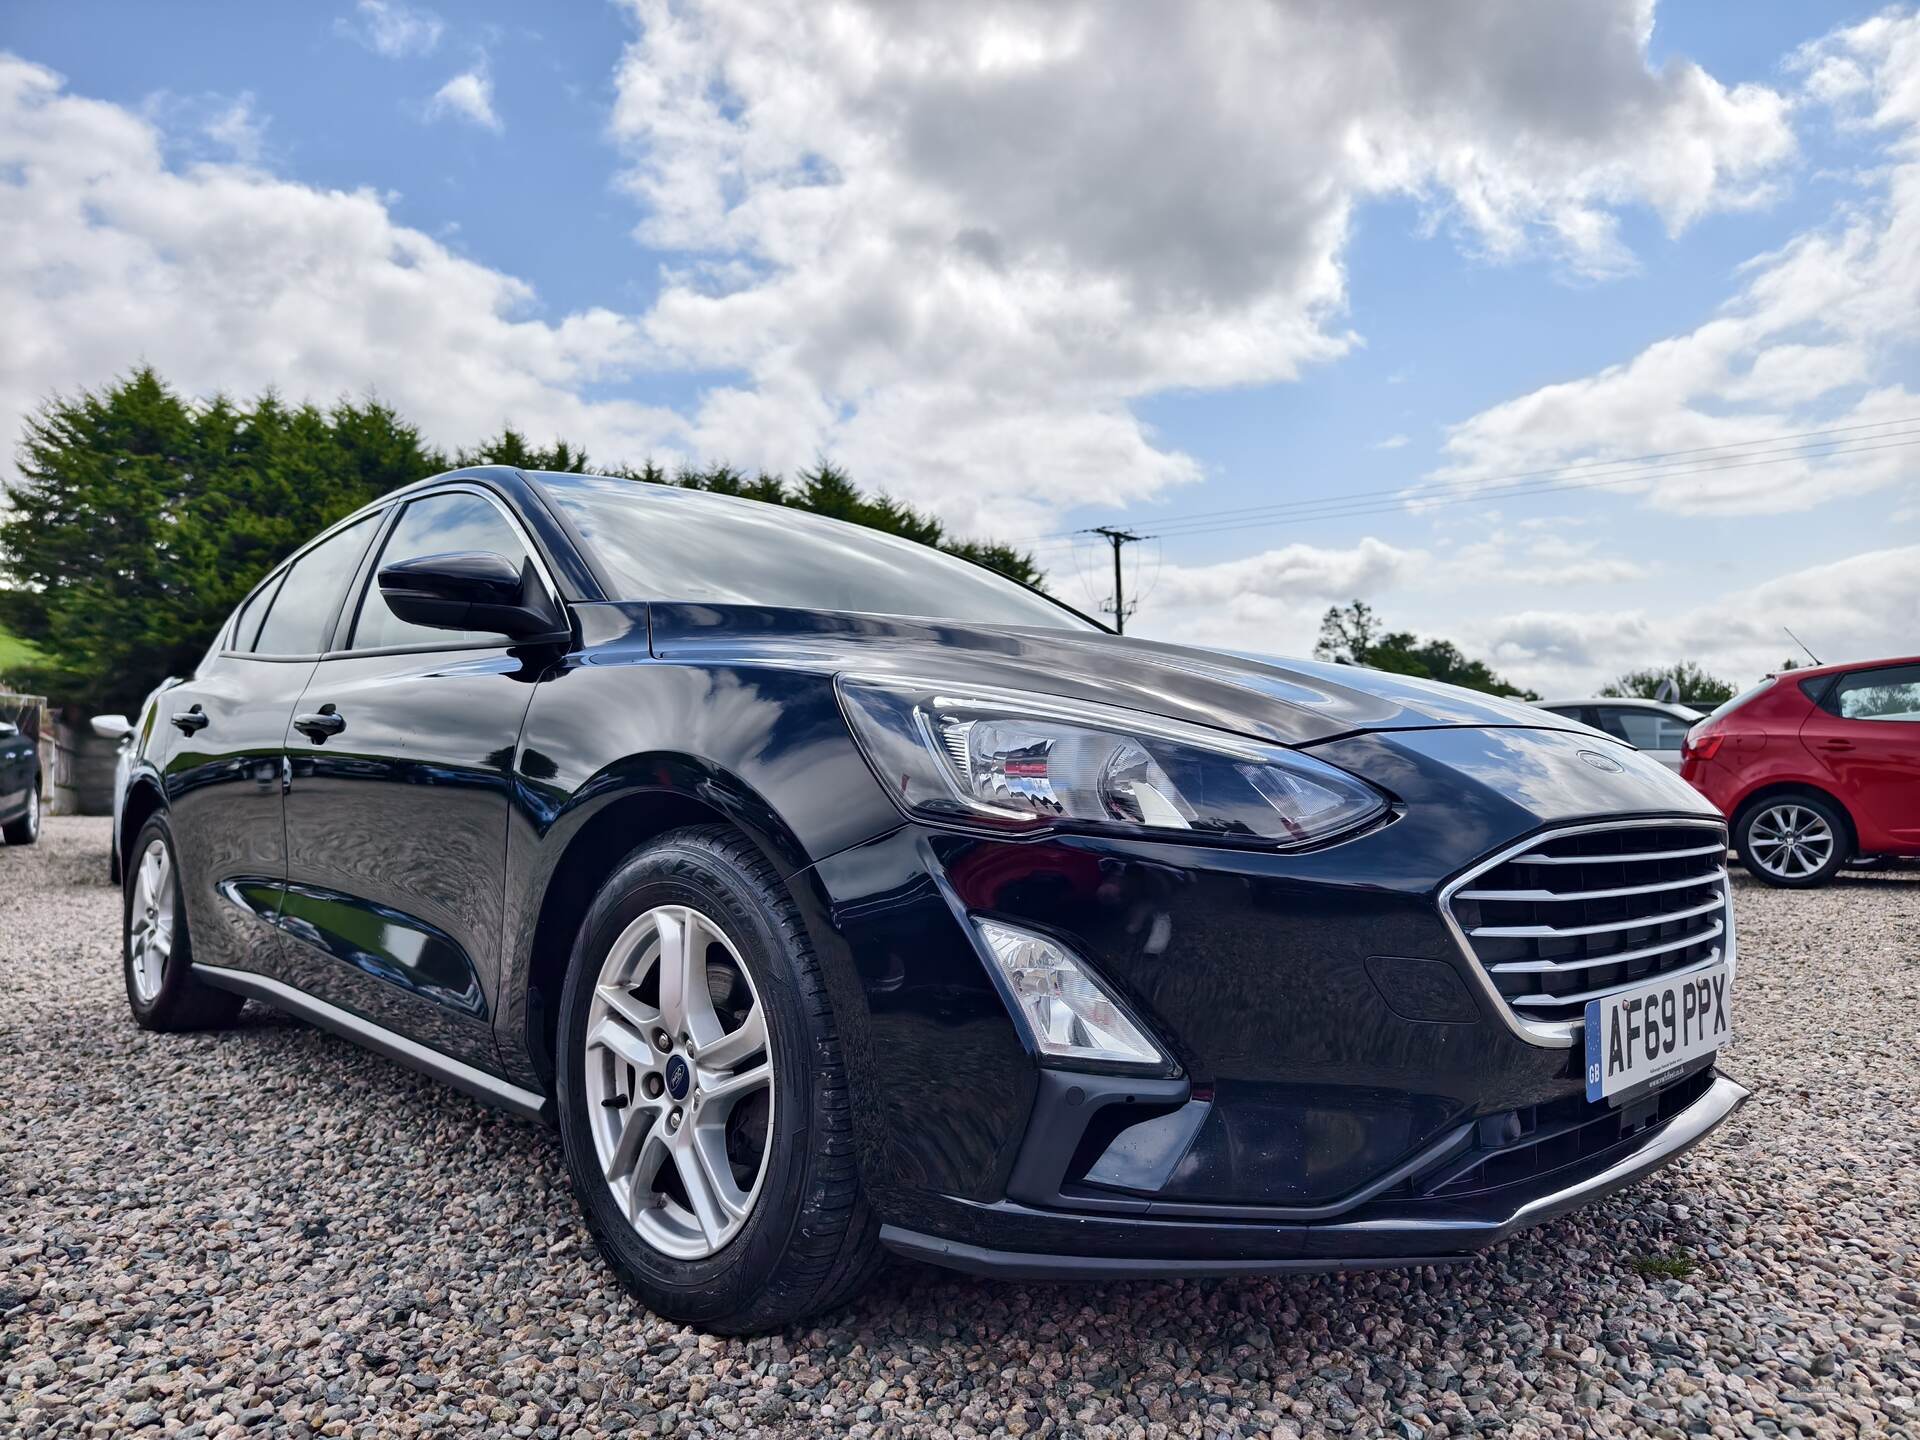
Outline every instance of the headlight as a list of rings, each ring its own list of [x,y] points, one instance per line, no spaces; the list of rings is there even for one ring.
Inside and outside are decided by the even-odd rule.
[[[1388,809],[1385,798],[1357,778],[1299,752],[1131,710],[1021,693],[843,676],[838,685],[850,726],[883,784],[910,815],[1025,832],[1051,827],[1249,841],[1290,848],[1321,842],[1374,821]]]

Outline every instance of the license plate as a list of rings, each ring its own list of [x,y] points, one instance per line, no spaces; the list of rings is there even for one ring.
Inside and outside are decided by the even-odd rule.
[[[1726,1043],[1730,1036],[1729,971],[1722,963],[1705,970],[1651,982],[1588,1003],[1585,1012],[1586,1090],[1589,1101],[1597,1101],[1649,1083]]]

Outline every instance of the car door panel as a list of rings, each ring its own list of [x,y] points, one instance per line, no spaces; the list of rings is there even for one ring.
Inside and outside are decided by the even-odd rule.
[[[285,866],[282,800],[285,729],[314,661],[282,662],[225,654],[212,661],[191,681],[160,694],[157,732],[163,746],[161,768],[196,962],[272,973],[278,946],[272,926]],[[191,714],[200,721],[185,733],[171,722]]]
[[[1848,673],[1837,680],[1810,711],[1800,730],[1800,740],[1854,817],[1863,851],[1920,851],[1920,665]]]
[[[212,655],[186,684],[160,691],[155,701],[165,747],[159,759],[197,963],[275,974],[284,949],[273,928],[286,870],[284,815],[287,728],[296,703],[320,656],[350,582],[378,528],[378,513],[350,520],[320,537],[255,590],[224,631],[225,648]]]
[[[291,984],[473,1063],[494,1063],[490,1018],[500,927],[506,823],[515,742],[533,690],[520,660],[502,651],[332,658],[317,666],[299,707],[304,714],[329,704],[347,722],[339,734],[317,740],[296,732],[288,737],[292,776],[287,799],[288,883],[282,926],[297,943],[289,960]]]
[[[491,1069],[499,1063],[492,1035],[505,888],[506,837],[516,745],[542,664],[499,638],[409,625],[389,612],[372,577],[379,566],[425,553],[494,550],[520,543],[504,514],[482,496],[458,489],[417,498],[401,513],[357,582],[358,603],[340,625],[344,649],[323,659],[312,673],[287,742],[292,776],[287,797],[288,883],[282,914],[291,984],[469,1063]],[[301,718],[324,715],[338,729],[300,729]]]

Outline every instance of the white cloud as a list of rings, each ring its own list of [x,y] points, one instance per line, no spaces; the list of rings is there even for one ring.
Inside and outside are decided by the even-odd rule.
[[[207,138],[225,149],[237,161],[250,165],[259,163],[263,153],[266,122],[257,116],[254,109],[254,95],[246,91],[223,107],[206,122],[202,130]]]
[[[450,78],[429,100],[424,113],[429,120],[450,116],[500,134],[504,126],[493,105],[493,88],[490,72],[484,63]]]
[[[1474,626],[1466,638],[1474,653],[1486,654],[1495,667],[1539,689],[1567,693],[1585,690],[1629,669],[1693,659],[1732,683],[1745,685],[1778,668],[1796,649],[1781,626],[1789,626],[1828,663],[1912,654],[1915,648],[1915,617],[1920,615],[1920,545],[1879,550],[1808,568],[1730,592],[1714,600],[1669,613],[1634,609],[1530,610]]]
[[[1410,444],[1410,437],[1404,434],[1395,434],[1373,444],[1372,449],[1385,451],[1402,448]]]
[[[1135,629],[1154,638],[1197,645],[1300,655],[1311,650],[1322,613],[1329,605],[1374,596],[1404,584],[1431,570],[1431,556],[1367,537],[1347,548],[1292,544],[1237,559],[1204,565],[1145,564],[1130,582],[1130,595],[1146,598],[1151,606]],[[1087,596],[1075,594],[1066,565],[1056,564],[1055,587],[1061,597],[1087,604]],[[1092,589],[1108,600],[1112,589],[1104,569],[1086,571]]]
[[[398,59],[430,53],[437,45],[444,31],[444,21],[432,10],[403,4],[398,0],[358,0],[353,17],[340,17],[335,23],[336,31],[388,59]]]
[[[1803,77],[1802,110],[1883,142],[1890,163],[1856,177],[1867,187],[1837,207],[1834,220],[1747,264],[1739,292],[1708,322],[1589,377],[1546,386],[1477,414],[1451,430],[1445,446],[1451,461],[1434,476],[1469,486],[1496,477],[1655,454],[1672,456],[1653,473],[1614,468],[1584,478],[1610,478],[1606,489],[1646,495],[1659,508],[1677,512],[1759,513],[1804,510],[1833,498],[1912,482],[1915,451],[1901,442],[1920,433],[1893,423],[1920,417],[1920,399],[1907,384],[1920,289],[1920,16],[1888,14],[1804,46],[1792,66]],[[1810,435],[1800,446],[1770,439],[1843,427],[1846,435]],[[1743,449],[1701,455],[1705,446]]]
[[[267,384],[321,402],[374,389],[442,444],[470,443],[510,419],[540,441],[562,433],[604,460],[670,457],[685,443],[685,426],[673,413],[631,400],[583,399],[587,387],[631,375],[652,353],[634,320],[597,307],[549,321],[533,316],[533,292],[516,278],[463,258],[422,233],[397,223],[376,194],[315,189],[236,164],[169,166],[163,134],[125,107],[72,96],[52,71],[0,53],[0,308],[7,340],[0,347],[0,435],[17,438],[22,417],[50,391],[97,385],[145,360],[190,394],[256,393]]]
[[[1673,231],[1711,210],[1760,203],[1793,148],[1785,97],[1759,86],[1726,87],[1686,60],[1648,63],[1651,0],[1567,7],[1498,0],[1474,6],[1320,5],[1251,0],[1147,9],[1096,4],[790,3],[757,5],[629,0],[642,32],[620,66],[613,129],[633,157],[626,183],[645,211],[638,232],[649,245],[689,255],[647,320],[650,335],[688,366],[741,372],[694,417],[696,444],[720,454],[757,441],[782,459],[824,448],[868,478],[965,526],[1006,532],[1006,517],[1081,502],[1128,504],[1200,477],[1196,462],[1151,435],[1131,406],[1155,391],[1282,381],[1350,349],[1343,256],[1355,207],[1376,195],[1412,196],[1469,250],[1500,261],[1540,254],[1577,273],[1613,272],[1628,262],[1613,219],[1623,206],[1648,206]]]

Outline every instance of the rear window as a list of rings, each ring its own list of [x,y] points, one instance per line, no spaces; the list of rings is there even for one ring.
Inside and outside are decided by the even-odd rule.
[[[1764,691],[1770,688],[1778,677],[1770,676],[1715,708],[1708,716],[1708,720],[1717,720],[1733,712]]]
[[[927,617],[985,624],[1093,630],[1099,627],[1043,595],[979,565],[870,528],[764,503],[609,477],[540,475],[545,491],[565,515],[622,599],[684,601]]]

